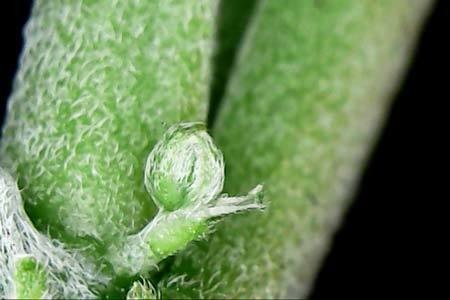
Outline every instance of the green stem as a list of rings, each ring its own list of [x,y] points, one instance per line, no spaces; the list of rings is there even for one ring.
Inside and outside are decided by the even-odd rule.
[[[270,207],[265,215],[231,216],[218,225],[213,239],[207,242],[192,244],[176,258],[166,277],[159,285],[165,298],[255,299],[305,298],[342,213],[351,197],[370,148],[374,141],[390,99],[398,84],[411,52],[417,34],[431,1],[416,0],[344,1],[287,1],[267,0],[260,1],[242,47],[214,128],[213,134],[226,159],[228,170],[225,192],[239,193],[260,182],[264,182],[266,199],[270,202]]]
[[[100,258],[102,250],[115,240],[138,232],[156,212],[154,205],[146,199],[147,195],[142,182],[142,166],[149,151],[170,124],[186,120],[205,120],[206,116],[210,56],[216,2],[208,0],[128,1],[101,0],[97,1],[36,1],[25,31],[25,44],[7,115],[0,147],[0,162],[19,182],[27,212],[39,231],[49,231],[52,236],[71,246],[97,246],[99,252],[90,254]]]

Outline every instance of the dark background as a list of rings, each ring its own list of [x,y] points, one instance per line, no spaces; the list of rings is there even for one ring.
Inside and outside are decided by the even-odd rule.
[[[438,246],[427,240],[434,228],[429,226],[437,216],[435,204],[446,199],[437,193],[440,187],[438,178],[449,178],[438,176],[439,170],[445,170],[439,151],[441,142],[448,139],[448,134],[443,133],[446,123],[443,104],[450,99],[445,88],[449,77],[448,61],[445,57],[449,54],[447,43],[449,39],[448,23],[449,15],[448,2],[441,0],[436,5],[422,33],[409,71],[401,88],[397,94],[385,127],[364,174],[355,199],[334,239],[333,245],[318,276],[311,298],[334,298],[342,296],[388,296],[394,293],[401,295],[406,293],[427,296],[436,291],[437,282],[431,279],[438,274],[431,270],[430,248]],[[22,46],[22,27],[29,15],[31,1],[12,1],[7,5],[1,4],[2,33],[1,37],[0,124],[3,120],[6,100],[10,94],[12,81],[17,67],[17,62]],[[429,288],[423,284],[430,279],[434,282]],[[422,248],[428,248],[426,255]]]
[[[335,237],[333,246],[320,271],[312,294],[312,298],[335,298],[341,296],[374,296],[385,298],[394,294],[401,296],[429,297],[439,291],[439,278],[448,278],[444,262],[438,255],[437,249],[443,247],[442,242],[448,239],[448,233],[443,233],[438,240],[433,239],[442,226],[438,211],[442,202],[448,200],[448,194],[440,191],[443,187],[442,179],[448,181],[447,169],[444,164],[443,143],[449,136],[446,126],[449,118],[443,104],[449,100],[449,70],[448,62],[449,48],[446,44],[450,41],[448,0],[437,1],[423,29],[413,59],[406,77],[395,98],[384,129],[363,176],[356,197]]]

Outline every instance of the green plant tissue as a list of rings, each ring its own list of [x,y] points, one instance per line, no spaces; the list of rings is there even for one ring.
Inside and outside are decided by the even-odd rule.
[[[102,0],[98,1],[36,1],[25,32],[26,41],[8,110],[0,148],[0,164],[18,179],[27,211],[37,228],[65,242],[77,245],[97,245],[100,250],[105,243],[136,232],[146,224],[156,211],[144,188],[142,175],[146,157],[157,140],[170,124],[181,121],[205,120],[208,95],[210,57],[214,29],[215,1],[201,0],[147,1],[143,0],[123,1]]]
[[[213,134],[224,155],[226,163],[225,192],[233,194],[241,192],[258,183],[264,183],[268,206],[266,215],[250,214],[231,217],[217,226],[217,230],[207,241],[192,244],[177,257],[161,286],[163,296],[170,298],[255,298],[306,297],[319,263],[327,249],[332,234],[339,222],[340,216],[351,196],[369,150],[374,141],[390,99],[398,84],[409,57],[422,20],[431,1],[259,1],[224,99]]]
[[[27,294],[37,295],[49,288],[58,297],[73,295],[136,297],[191,298],[274,298],[307,296],[317,269],[353,191],[406,66],[422,22],[432,0],[335,1],[265,0],[245,2],[241,8],[238,1],[189,0],[86,1],[36,1],[24,35],[26,41],[9,106],[0,146],[0,166],[13,176],[3,177],[2,205],[17,212],[13,223],[8,215],[0,220],[5,224],[25,224],[36,240],[34,245],[17,225],[14,232],[21,240],[10,242],[14,255],[23,250],[50,276]],[[257,209],[267,206],[265,213],[235,214],[209,228],[212,234],[190,244],[144,278],[118,276],[107,255],[124,245],[126,258],[145,258],[151,251],[144,247],[126,245],[144,227],[153,234],[151,221],[157,211],[144,186],[144,169],[147,156],[168,127],[174,123],[207,120],[208,95],[211,99],[209,117],[213,138],[223,153],[226,167],[225,192],[231,195],[243,195],[256,186],[247,196],[215,196],[204,210],[189,212],[189,216],[209,212],[214,217],[239,211],[228,208],[247,199],[260,198],[263,183],[266,203],[252,203]],[[173,228],[150,235],[150,242],[169,247],[161,259],[198,236],[196,231],[180,242],[168,239]],[[5,250],[2,257],[5,274],[11,273],[14,256]],[[0,294],[7,294],[17,282],[1,279]],[[173,202],[163,208],[174,211],[188,204]],[[31,220],[41,233],[37,233],[21,207],[22,197]],[[61,267],[61,261],[72,261],[73,269]],[[4,226],[3,235],[12,235],[13,231]],[[58,253],[44,262],[46,252]],[[60,241],[58,247],[46,234]],[[71,250],[82,248],[73,256]],[[119,254],[120,263],[128,265]]]

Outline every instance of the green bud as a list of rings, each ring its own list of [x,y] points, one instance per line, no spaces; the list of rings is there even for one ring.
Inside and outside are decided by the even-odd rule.
[[[132,276],[136,274],[145,274],[159,262],[185,248],[189,243],[206,235],[210,227],[217,218],[236,213],[252,210],[261,210],[265,208],[263,201],[263,185],[258,185],[245,196],[230,196],[226,194],[221,194],[224,178],[224,167],[223,156],[206,131],[205,126],[201,123],[180,123],[169,128],[158,143],[154,147],[148,158],[145,170],[144,183],[150,195],[160,209],[156,216],[138,233],[131,236],[108,249],[107,258],[117,274]],[[139,294],[142,290],[140,285],[136,285],[129,294],[129,298]]]
[[[17,258],[15,264],[15,274],[14,278],[15,286],[15,298],[22,299],[41,299],[46,297],[47,289],[47,274],[44,269],[33,257],[29,256],[22,256],[24,257]]]
[[[169,216],[162,222],[157,223],[153,228],[153,233],[148,242],[152,255],[156,256],[156,258],[160,260],[186,247],[188,243],[197,238],[207,231],[208,228],[205,220],[199,219],[190,219],[183,215],[179,216],[175,215],[173,216]]]
[[[223,187],[224,175],[224,165],[222,153],[214,144],[203,123],[181,123],[171,127],[154,147],[147,160],[145,171],[145,185],[150,195],[160,209],[167,211],[173,211],[188,205],[203,205],[217,198]]]

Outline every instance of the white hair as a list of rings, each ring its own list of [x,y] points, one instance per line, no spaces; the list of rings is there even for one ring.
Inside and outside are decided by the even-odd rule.
[[[110,279],[99,273],[92,264],[88,263],[86,259],[75,251],[69,251],[62,246],[60,242],[51,239],[36,230],[24,209],[20,192],[14,179],[4,170],[0,167],[0,298],[15,298],[16,293],[14,280],[15,262],[18,258],[25,256],[31,256],[47,270],[47,290],[43,292],[45,298],[77,298],[82,299],[97,298],[96,294],[92,287],[106,284]]]

